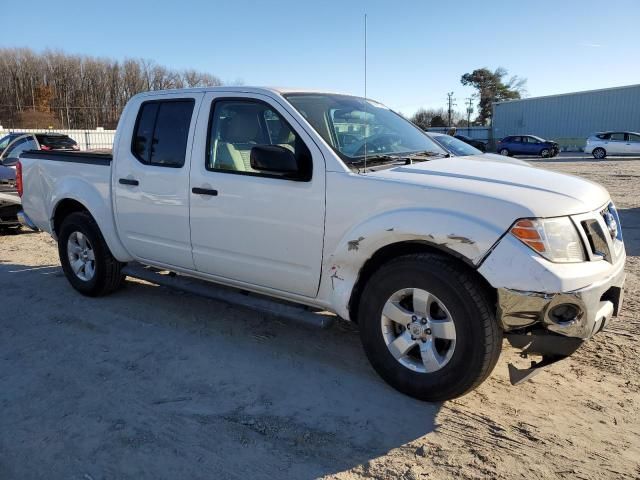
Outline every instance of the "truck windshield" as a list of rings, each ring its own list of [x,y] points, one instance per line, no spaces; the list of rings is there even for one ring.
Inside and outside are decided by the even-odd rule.
[[[447,155],[445,151],[427,136],[423,131],[401,116],[379,103],[354,96],[331,94],[301,93],[285,94],[285,98],[289,101],[346,163],[359,162],[366,154],[371,157],[388,155],[399,156],[403,154],[422,153],[437,155]]]

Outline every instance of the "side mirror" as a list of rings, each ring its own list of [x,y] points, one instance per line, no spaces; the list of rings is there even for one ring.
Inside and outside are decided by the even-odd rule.
[[[258,171],[279,174],[286,176],[295,176],[299,172],[297,160],[293,152],[284,147],[275,145],[260,145],[252,148],[250,154],[250,162],[251,168]]]

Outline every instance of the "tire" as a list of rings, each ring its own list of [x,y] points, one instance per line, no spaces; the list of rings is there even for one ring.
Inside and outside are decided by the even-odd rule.
[[[508,149],[504,148],[498,151],[499,154],[505,156],[510,156],[511,154]]]
[[[442,255],[426,253],[399,257],[382,266],[367,282],[360,300],[358,320],[361,338],[367,357],[378,374],[390,385],[401,392],[418,399],[428,401],[443,401],[463,395],[481,384],[491,373],[500,355],[502,342],[502,332],[498,325],[491,303],[486,292],[472,275],[452,260]],[[401,298],[393,296],[406,291],[428,292],[435,301],[426,303],[430,320],[423,328],[427,327],[420,338],[401,360],[393,354],[388,342],[397,333],[389,333],[390,318],[382,313],[396,311],[392,308],[387,311],[388,300]],[[409,317],[413,321],[404,328],[401,322],[391,321],[392,326],[403,332],[397,334],[396,340],[402,336],[413,335],[425,319]],[[447,338],[454,337],[452,351],[451,346],[452,341],[436,338],[436,322],[449,325],[451,321],[455,327],[453,335],[443,335]],[[436,369],[428,369],[432,362],[426,361],[421,350],[430,351],[436,350],[439,340],[444,347],[434,355],[444,362],[436,365]],[[438,320],[433,315],[433,306],[445,315]],[[425,371],[417,371],[421,362]],[[415,292],[412,300],[401,300],[415,302]],[[401,316],[408,312],[402,309]]]
[[[543,158],[547,158],[551,157],[551,152],[549,149],[545,148],[540,151],[540,156]]]
[[[606,154],[607,156],[605,149],[600,147],[596,147],[592,152],[592,154],[595,159],[600,160],[606,158]]]
[[[76,212],[71,214],[63,220],[58,238],[58,249],[60,261],[65,275],[68,280],[75,289],[84,295],[93,297],[106,295],[119,288],[124,280],[121,270],[123,265],[113,257],[94,219],[87,212]],[[71,261],[77,264],[78,260],[84,261],[85,268],[77,272]],[[82,238],[88,248],[82,251]],[[80,247],[79,254],[75,251]]]

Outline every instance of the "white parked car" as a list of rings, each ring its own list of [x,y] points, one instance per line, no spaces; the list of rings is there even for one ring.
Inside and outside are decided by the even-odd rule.
[[[603,159],[609,155],[635,155],[640,156],[640,133],[632,132],[601,132],[591,135],[587,140],[584,152],[592,155],[597,159]]]
[[[593,182],[524,165],[452,157],[413,124],[377,102],[347,95],[242,87],[221,87],[142,93],[130,99],[119,122],[112,154],[29,152],[21,154],[17,182],[23,201],[22,221],[50,233],[57,240],[61,264],[68,281],[82,294],[96,296],[115,291],[136,263],[251,292],[307,307],[329,311],[358,324],[364,349],[374,368],[389,384],[409,395],[430,401],[454,398],[478,386],[491,372],[499,358],[503,336],[526,353],[542,355],[541,367],[570,354],[584,341],[600,331],[620,309],[624,280],[625,251],[617,213],[606,190]],[[511,369],[515,383],[536,371]]]

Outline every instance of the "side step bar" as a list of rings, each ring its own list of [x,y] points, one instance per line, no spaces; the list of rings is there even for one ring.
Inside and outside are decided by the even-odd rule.
[[[273,300],[261,295],[250,293],[245,293],[241,291],[173,272],[143,266],[139,264],[131,263],[122,268],[122,273],[128,276],[146,281],[154,284],[171,288],[195,295],[204,297],[230,304],[240,306],[266,314],[302,323],[319,328],[329,328],[335,319],[335,314],[324,311],[315,311],[304,306],[282,301]]]

